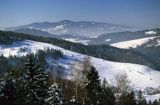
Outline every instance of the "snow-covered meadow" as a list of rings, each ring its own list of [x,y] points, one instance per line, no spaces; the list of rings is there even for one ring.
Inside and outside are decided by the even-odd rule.
[[[160,86],[160,72],[152,69],[148,67],[141,65],[136,64],[126,63],[113,62],[97,58],[93,57],[89,57],[91,58],[91,63],[95,66],[99,73],[101,78],[106,78],[109,83],[114,85],[115,81],[116,80],[114,80],[117,74],[122,74],[126,73],[127,74],[129,79],[131,82],[131,86],[135,88],[136,89],[144,89],[147,87],[151,87],[155,88],[159,86]],[[47,48],[57,49],[62,51],[65,57],[65,59],[61,59],[57,62],[61,65],[66,68],[69,68],[72,63],[76,61],[81,61],[87,56],[82,54],[81,54],[70,51],[47,43],[38,42],[34,41],[26,40],[24,41],[20,41],[16,42],[11,45],[0,45],[0,55],[2,54],[6,57],[8,57],[10,55],[21,56],[25,55],[29,53],[36,53],[36,51],[41,50],[43,50]],[[26,48],[27,50],[23,52],[20,51],[20,48]],[[146,96],[147,100],[149,97],[150,96]],[[70,69],[65,69],[68,70]]]
[[[142,45],[146,43],[150,40],[154,40],[152,39],[157,38],[157,36],[153,37],[150,37],[138,39],[126,41],[115,43],[111,44],[111,46],[124,49],[135,48]]]

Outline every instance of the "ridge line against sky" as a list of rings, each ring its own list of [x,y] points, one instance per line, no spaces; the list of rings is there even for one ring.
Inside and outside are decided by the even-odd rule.
[[[54,22],[63,20],[80,21],[93,21],[102,22],[132,26],[151,28],[160,27],[160,0],[0,0],[0,27],[7,27],[14,26],[23,25],[35,22],[45,22],[43,21]]]

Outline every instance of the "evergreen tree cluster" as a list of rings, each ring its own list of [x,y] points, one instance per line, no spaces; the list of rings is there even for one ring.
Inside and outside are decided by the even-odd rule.
[[[2,55],[0,55],[0,63],[1,61],[0,66],[0,70],[2,75],[4,72],[11,70],[9,69],[14,69],[18,70],[23,71],[25,65],[24,65],[27,60],[27,57],[26,56],[16,57],[18,56],[13,56],[5,57]],[[63,53],[59,50],[52,49],[46,48],[48,49],[43,50],[45,51],[41,50],[37,51],[37,53],[33,56],[36,61],[38,61],[43,62],[45,66],[47,65],[46,58],[50,58],[49,57],[54,59],[56,60],[60,58],[63,58]],[[21,48],[20,52],[21,51],[23,50],[21,49],[26,50],[28,49],[26,48]]]
[[[121,87],[116,88],[121,90],[116,92],[114,87],[110,86],[105,79],[102,81],[100,80],[99,75],[95,68],[88,62],[84,62],[84,67],[82,71],[82,76],[81,80],[80,80],[76,80],[76,84],[79,81],[78,84],[75,85],[75,80],[70,80],[66,79],[62,77],[58,78],[52,78],[51,74],[46,72],[45,67],[45,63],[44,63],[42,58],[36,59],[34,59],[34,55],[32,54],[27,56],[27,62],[23,65],[25,65],[23,72],[18,70],[13,70],[13,69],[5,73],[0,79],[0,105],[160,105],[160,101],[156,100],[153,102],[148,102],[148,104],[143,96],[142,91],[139,91],[136,96],[134,92],[135,91],[129,91],[130,90],[125,88],[127,87],[123,81],[122,82],[123,77],[122,79],[118,81]],[[124,90],[122,89],[127,90],[127,91],[122,91]]]

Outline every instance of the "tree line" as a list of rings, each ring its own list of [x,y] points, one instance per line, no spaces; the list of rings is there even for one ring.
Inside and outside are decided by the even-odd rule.
[[[15,41],[22,41],[27,39],[28,40],[38,41],[41,42],[49,43],[63,48],[69,50],[79,53],[91,56],[108,60],[113,61],[129,63],[132,63],[145,65],[155,69],[159,70],[160,66],[160,65],[153,57],[146,54],[131,50],[115,48],[108,45],[85,45],[78,43],[74,43],[66,41],[61,39],[55,38],[51,38],[39,36],[34,36],[26,34],[10,32],[2,31],[0,31],[0,44],[10,44]]]
[[[0,76],[7,71],[12,70],[10,69],[15,69],[20,71],[24,70],[25,64],[26,61],[27,63],[27,59],[26,55],[20,57],[14,56],[4,57],[3,53],[1,56],[0,54],[0,72],[1,72]],[[62,58],[64,57],[63,53],[59,50],[51,49],[47,48],[43,50],[38,50],[34,56],[33,56],[36,61],[40,60],[44,60],[43,61],[45,65],[45,68],[48,68],[49,65],[47,65],[47,60],[45,59],[51,58],[55,60],[59,60],[57,59]],[[22,47],[21,49],[20,47],[18,53],[27,52],[28,48],[26,47]]]
[[[55,74],[53,75],[54,72],[47,72],[45,69],[45,63],[43,58],[39,58],[35,59],[35,55],[31,54],[32,55],[27,55],[27,60],[25,64],[24,70],[21,71],[14,69],[7,72],[0,78],[0,105],[158,105],[160,104],[159,100],[152,102],[147,103],[147,102],[143,96],[142,92],[140,91],[135,95],[134,91],[130,90],[129,85],[128,87],[129,82],[126,75],[118,75],[116,78],[116,87],[111,86],[107,83],[106,79],[101,80],[98,73],[95,68],[91,64],[89,58],[85,58],[82,63],[76,63],[71,66],[71,79],[64,77],[64,75]]]

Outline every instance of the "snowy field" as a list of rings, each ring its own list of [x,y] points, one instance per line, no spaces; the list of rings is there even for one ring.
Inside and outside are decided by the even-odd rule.
[[[159,86],[160,86],[160,72],[158,71],[156,71],[148,67],[141,65],[136,64],[126,63],[113,62],[97,58],[93,57],[91,57],[91,63],[95,66],[99,73],[101,78],[106,78],[109,83],[114,85],[115,81],[116,80],[114,80],[117,74],[121,74],[125,73],[127,74],[129,79],[131,82],[131,86],[135,88],[136,89],[144,89],[147,87],[151,87],[155,88]],[[59,64],[68,69],[65,70],[69,70],[70,64],[71,64],[76,61],[81,61],[87,56],[82,54],[81,54],[70,51],[47,43],[38,42],[34,41],[25,40],[25,41],[13,43],[12,45],[0,45],[0,55],[2,54],[6,57],[10,56],[8,55],[13,55],[20,56],[25,55],[29,53],[36,53],[37,50],[43,50],[47,48],[58,49],[62,51],[65,57],[65,59],[60,59],[58,62]],[[28,49],[24,52],[21,52],[20,49],[21,48],[26,48]],[[151,98],[148,96],[146,96],[146,98]]]
[[[68,41],[76,43],[81,43],[85,45],[88,45],[88,42],[91,40],[81,40],[73,38],[61,38],[67,41]]]
[[[111,46],[124,49],[135,48],[142,45],[143,44],[147,43],[149,40],[152,40],[157,37],[156,35],[156,37],[152,37],[144,38],[133,40],[120,42],[111,44]]]
[[[145,32],[146,35],[153,35],[157,34],[157,32],[152,30],[150,31]]]
[[[157,100],[157,102],[160,98],[160,94],[155,94],[157,95],[146,95],[144,96],[148,103],[150,101],[153,102],[155,100]]]

